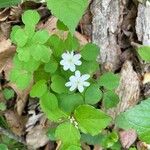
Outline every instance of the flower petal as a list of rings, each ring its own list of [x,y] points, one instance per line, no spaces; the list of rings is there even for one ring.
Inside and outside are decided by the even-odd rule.
[[[65,71],[69,69],[69,66],[68,65],[64,65],[63,68]]]
[[[74,76],[70,76],[69,80],[72,82],[76,81],[76,77]]]
[[[75,65],[74,64],[70,65],[70,69],[69,67],[70,71],[74,72],[75,70]]]
[[[84,81],[90,78],[90,75],[89,74],[85,74],[81,76],[81,80]]]
[[[77,87],[75,84],[71,86],[69,90],[72,91],[76,89]]]
[[[68,53],[64,53],[63,52],[62,57],[64,60],[68,58],[69,56],[69,54]]]
[[[61,60],[60,63],[62,65],[66,64],[66,61],[65,60]]]
[[[75,54],[74,57],[75,60],[79,60],[81,58],[81,54]]]
[[[78,78],[80,78],[81,74],[80,71],[76,70],[78,71],[75,71],[75,76]]]
[[[78,60],[78,62],[77,60],[74,64],[79,66],[83,63],[82,62]]]
[[[84,90],[83,86],[79,85],[78,84],[78,89],[81,94]]]
[[[72,85],[72,83],[70,82],[68,82],[64,85],[67,87],[73,86]]]
[[[89,87],[88,86],[91,84],[88,82],[83,82],[83,86]]]

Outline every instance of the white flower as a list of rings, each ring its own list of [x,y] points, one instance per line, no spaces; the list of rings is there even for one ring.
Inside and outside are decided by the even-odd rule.
[[[73,51],[69,53],[67,50],[67,52],[62,54],[62,61],[61,59],[60,63],[63,67],[63,68],[65,71],[69,69],[70,71],[74,72],[76,68],[75,65],[79,66],[80,65],[83,63],[80,61],[81,55],[79,54],[74,54],[74,52]]]
[[[81,75],[80,71],[75,71],[75,75],[74,75],[69,78],[70,81],[65,84],[66,87],[70,87],[70,89],[68,90],[72,91],[76,89],[78,89],[81,94],[84,90],[84,87],[87,87],[91,84],[90,83],[86,81],[86,80],[90,78],[90,75],[88,74]]]

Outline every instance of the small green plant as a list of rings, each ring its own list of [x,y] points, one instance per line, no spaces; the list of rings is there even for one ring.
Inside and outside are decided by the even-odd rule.
[[[17,47],[13,62],[14,66],[10,74],[10,80],[16,84],[22,90],[28,87],[32,82],[34,82],[29,95],[34,98],[39,98],[40,107],[47,117],[47,118],[56,123],[56,128],[49,130],[48,135],[51,140],[61,140],[61,150],[73,150],[71,149],[81,150],[81,140],[82,134],[89,134],[93,137],[99,135],[110,123],[112,119],[106,113],[101,110],[96,108],[98,103],[104,96],[103,102],[106,108],[114,107],[118,102],[118,96],[114,93],[119,83],[119,76],[110,72],[106,73],[99,77],[93,78],[99,70],[99,65],[96,60],[99,53],[99,49],[95,44],[89,43],[83,46],[79,44],[78,40],[68,31],[67,39],[62,39],[56,35],[49,35],[48,32],[44,30],[36,31],[35,27],[40,19],[39,15],[36,11],[28,10],[22,16],[22,20],[25,26],[14,26],[12,30],[11,37],[12,41]],[[117,133],[113,132],[103,136],[103,141],[104,147],[109,147],[118,141]],[[65,25],[60,21],[58,19],[58,28],[65,31],[69,29],[72,33],[74,26],[70,26],[64,21]],[[110,102],[112,97],[113,102]]]
[[[14,92],[12,89],[4,88],[6,89],[2,90],[3,95],[5,100],[7,100],[5,101],[1,101],[0,104],[0,111],[5,111],[7,106],[6,105],[6,101],[11,100],[9,99],[13,98],[15,93]],[[0,92],[1,92],[1,91],[0,90]]]
[[[138,50],[139,56],[140,54],[141,59],[147,62],[150,62],[150,46],[143,46],[139,48]]]

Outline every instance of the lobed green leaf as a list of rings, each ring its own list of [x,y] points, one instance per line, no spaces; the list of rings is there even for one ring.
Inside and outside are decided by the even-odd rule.
[[[98,82],[100,86],[104,86],[106,89],[111,90],[116,89],[119,85],[119,79],[120,81],[119,75],[115,74],[111,72],[106,72],[108,73],[105,73],[101,76],[100,77],[98,80]]]
[[[92,136],[96,135],[102,131],[102,129],[106,128],[109,124],[111,121],[111,117],[107,116],[103,111],[96,109],[93,107],[89,105],[80,105],[75,111],[74,115],[77,122],[78,122],[79,128],[83,133],[88,133],[92,135]]]
[[[138,105],[137,105],[134,107],[129,109],[125,112],[120,114],[116,119],[116,125],[121,128],[126,129],[135,129],[137,132],[139,136],[139,138],[145,142],[150,144],[150,114],[149,116],[150,112],[150,98],[147,99],[143,101]]]
[[[65,0],[47,0],[47,4],[49,9],[52,11],[53,15],[54,15],[68,27],[71,33],[73,33],[78,23],[82,16],[88,5],[88,0],[69,0],[71,1]]]

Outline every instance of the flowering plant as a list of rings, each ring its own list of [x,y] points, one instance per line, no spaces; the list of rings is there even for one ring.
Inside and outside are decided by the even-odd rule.
[[[97,77],[96,74],[99,69],[99,65],[96,60],[99,53],[99,48],[95,44],[89,43],[83,46],[79,43],[77,39],[68,32],[68,35],[66,39],[62,39],[56,35],[49,35],[47,31],[44,30],[36,31],[35,26],[38,22],[40,18],[38,12],[29,10],[22,15],[22,20],[26,27],[14,26],[11,35],[12,40],[17,46],[17,52],[14,58],[14,66],[10,74],[10,80],[16,84],[21,89],[27,88],[33,79],[34,83],[30,92],[30,96],[34,98],[39,98],[40,107],[47,117],[49,119],[57,124],[54,135],[56,140],[61,140],[62,144],[60,149],[80,149],[81,143],[80,144],[81,134],[79,133],[90,134],[94,136],[98,134],[109,125],[111,118],[101,110],[94,108],[102,98],[103,96],[103,90],[99,89],[106,86],[105,91],[110,91],[105,94],[107,101],[107,97],[112,94],[115,98],[115,102],[108,105],[109,108],[114,107],[118,101],[118,97],[112,92],[118,85],[118,76],[111,73],[104,74],[101,78]],[[113,79],[108,81],[113,83],[109,85],[107,79],[109,79]],[[69,134],[64,136],[67,132]]]

